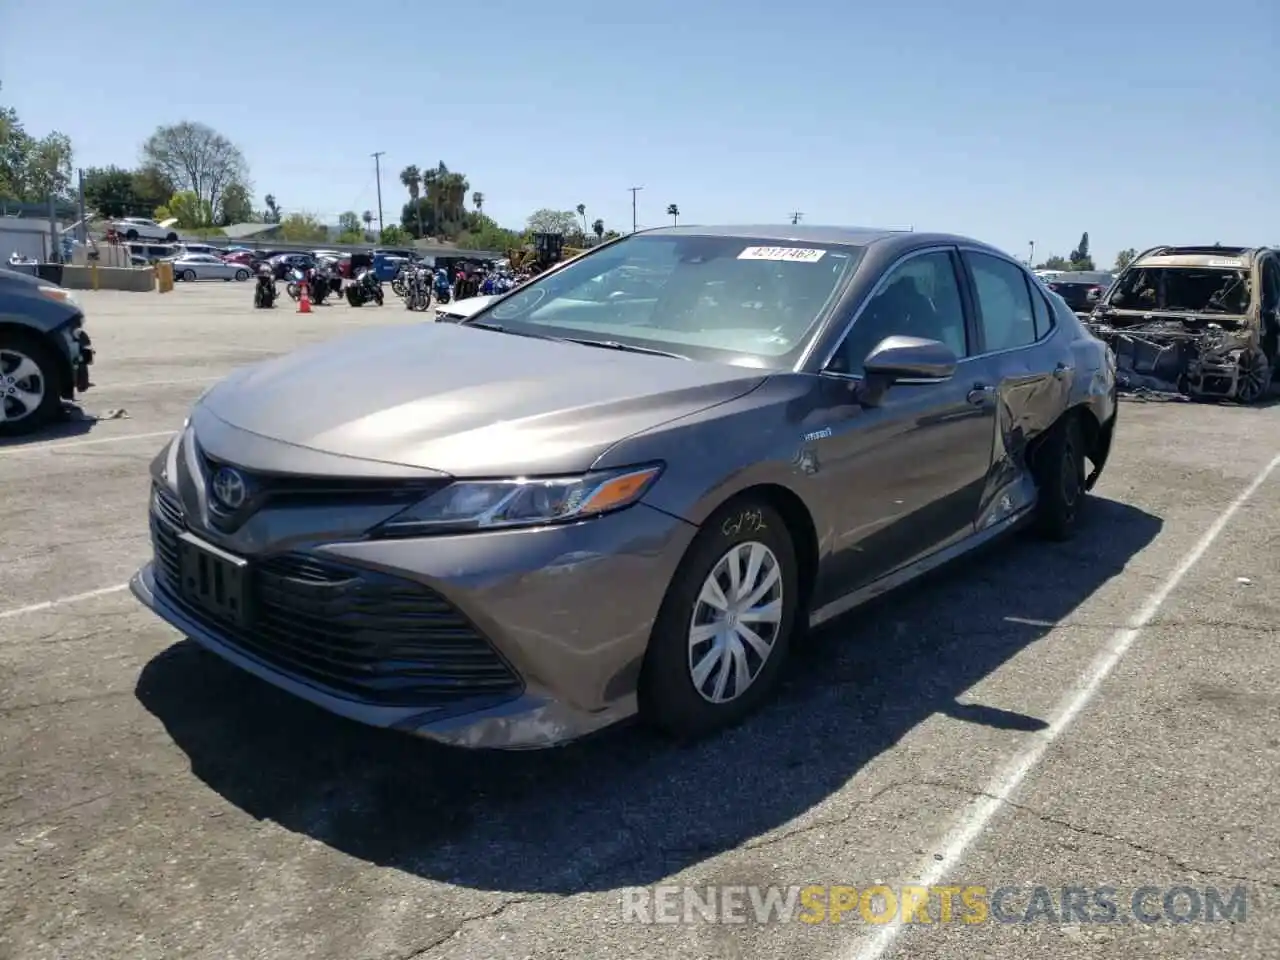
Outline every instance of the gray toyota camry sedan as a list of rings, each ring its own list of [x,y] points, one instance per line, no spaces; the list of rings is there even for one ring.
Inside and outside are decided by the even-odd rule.
[[[1054,540],[1070,537],[1111,446],[1117,410],[1113,354],[1018,262],[995,248],[955,235],[790,226],[662,228],[606,243],[494,301],[464,321],[368,330],[237,371],[205,394],[153,465],[150,515],[155,557],[132,580],[136,596],[181,632],[250,673],[330,711],[364,722],[472,747],[539,747],[567,741],[635,713],[676,736],[693,737],[738,721],[768,697],[797,634],[1026,522]]]

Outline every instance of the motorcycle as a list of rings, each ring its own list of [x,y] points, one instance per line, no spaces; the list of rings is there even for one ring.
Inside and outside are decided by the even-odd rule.
[[[411,267],[407,264],[402,264],[397,270],[396,274],[391,281],[391,286],[394,293],[402,298],[406,296],[407,290],[407,286],[406,281]]]
[[[406,308],[410,310],[425,311],[429,308],[431,301],[431,292],[425,269],[415,266],[407,275],[405,281],[406,292],[405,297]]]
[[[434,292],[437,302],[441,304],[447,304],[453,299],[451,287],[446,277],[437,274],[433,282],[434,286]]]
[[[361,270],[353,282],[347,285],[345,293],[349,304],[353,307],[360,307],[371,301],[375,301],[380,308],[384,302],[384,296],[381,284],[373,270],[371,268]]]
[[[320,267],[314,267],[308,273],[307,281],[311,303],[315,305],[321,305],[332,290],[331,279],[326,271]]]
[[[301,284],[306,281],[306,276],[302,270],[294,267],[289,274],[290,279],[286,287],[286,291],[289,297],[296,302],[300,299],[301,293]]]
[[[254,295],[254,308],[272,308],[278,295],[274,273],[269,267],[265,265],[259,268],[257,282]]]

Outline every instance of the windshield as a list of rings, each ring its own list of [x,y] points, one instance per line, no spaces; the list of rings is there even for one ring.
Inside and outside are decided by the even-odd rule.
[[[612,341],[675,353],[692,358],[783,367],[802,351],[806,336],[832,303],[861,258],[863,248],[816,244],[797,244],[729,237],[640,235],[627,238],[524,287],[475,318],[475,323],[497,325],[512,332],[597,341]]]
[[[1103,272],[1067,272],[1056,275],[1052,278],[1055,283],[1088,284],[1102,286],[1109,285],[1113,279],[1113,275]]]
[[[1117,284],[1109,299],[1110,306],[1121,310],[1201,312],[1233,314],[1245,314],[1250,301],[1248,274],[1241,270],[1192,267],[1152,267],[1128,270]]]

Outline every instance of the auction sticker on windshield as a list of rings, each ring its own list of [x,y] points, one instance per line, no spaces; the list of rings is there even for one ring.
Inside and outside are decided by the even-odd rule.
[[[1216,259],[1209,261],[1209,266],[1214,267],[1243,267],[1243,261],[1236,259]]]
[[[811,263],[819,261],[824,255],[826,251],[818,249],[783,247],[748,247],[740,253],[737,259],[744,260],[755,260],[801,262]]]

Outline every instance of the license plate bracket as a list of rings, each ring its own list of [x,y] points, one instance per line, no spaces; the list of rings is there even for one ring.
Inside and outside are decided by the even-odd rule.
[[[251,605],[247,560],[228,553],[184,531],[178,537],[181,576],[180,595],[184,601],[218,619],[234,626],[242,627],[250,623]]]

